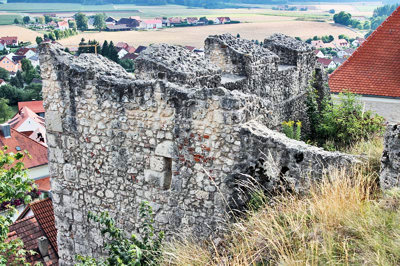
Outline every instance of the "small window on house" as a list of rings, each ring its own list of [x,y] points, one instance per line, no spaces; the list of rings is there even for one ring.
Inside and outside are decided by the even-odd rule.
[[[21,150],[20,146],[16,146],[16,150],[18,151],[22,151]]]

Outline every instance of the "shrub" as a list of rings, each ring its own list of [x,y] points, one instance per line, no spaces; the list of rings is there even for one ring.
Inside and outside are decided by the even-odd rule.
[[[162,241],[164,237],[164,233],[160,232],[156,237],[153,226],[154,222],[152,209],[148,202],[142,202],[139,209],[140,218],[142,221],[141,229],[143,234],[140,241],[133,233],[130,238],[126,238],[123,230],[115,226],[115,223],[114,219],[110,217],[108,213],[104,212],[98,215],[91,213],[88,214],[88,219],[98,223],[102,226],[101,234],[109,240],[104,247],[108,251],[109,257],[104,260],[106,261],[98,261],[94,258],[77,255],[76,259],[80,262],[78,265],[157,265],[162,256],[161,247]]]
[[[326,146],[329,150],[336,149],[342,149],[351,144],[363,140],[367,140],[377,135],[382,135],[384,128],[384,118],[369,111],[365,111],[361,102],[360,97],[348,91],[339,94],[338,103],[334,103],[331,98],[326,98],[321,100],[321,105],[319,108],[317,103],[318,95],[312,87],[308,94],[307,105],[307,111],[310,122],[310,127],[311,131],[309,137],[311,141],[316,143],[320,146]]]
[[[301,136],[301,127],[302,125],[300,121],[297,121],[296,123],[293,121],[284,121],[282,124],[282,129],[285,135],[289,138],[297,140],[300,140]]]

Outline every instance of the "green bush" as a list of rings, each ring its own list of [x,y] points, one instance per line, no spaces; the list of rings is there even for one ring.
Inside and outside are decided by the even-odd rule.
[[[300,121],[297,121],[296,123],[293,121],[284,121],[282,124],[282,129],[285,135],[289,138],[297,140],[300,140],[301,136],[301,127],[302,125]]]
[[[77,255],[76,258],[80,263],[77,265],[158,265],[162,255],[161,246],[164,235],[161,231],[156,237],[153,226],[154,222],[152,209],[148,202],[142,202],[139,209],[140,218],[142,221],[141,229],[143,234],[140,241],[133,233],[130,238],[126,238],[122,229],[116,227],[114,219],[111,218],[108,213],[104,212],[98,215],[91,213],[88,214],[88,219],[96,222],[102,225],[101,234],[110,240],[105,244],[105,248],[108,252],[109,256],[103,261],[98,261],[94,258]]]
[[[384,118],[369,111],[365,111],[360,96],[347,91],[339,94],[338,103],[334,103],[330,97],[322,100],[319,108],[317,101],[318,97],[315,89],[311,88],[308,95],[307,104],[307,111],[310,122],[310,132],[309,139],[318,145],[330,149],[342,149],[351,144],[363,140],[368,140],[375,136],[383,133],[384,127]]]

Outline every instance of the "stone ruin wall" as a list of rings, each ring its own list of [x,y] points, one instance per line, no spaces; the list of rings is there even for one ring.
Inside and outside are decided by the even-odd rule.
[[[384,150],[382,158],[381,170],[380,179],[380,185],[382,189],[388,189],[396,187],[400,189],[400,123],[388,125],[384,138]]]
[[[304,190],[311,179],[320,178],[325,168],[346,165],[354,161],[352,157],[337,153],[330,153],[287,138],[269,129],[279,124],[283,117],[290,117],[294,109],[304,108],[304,103],[291,101],[274,102],[270,98],[224,88],[221,84],[213,86],[203,82],[209,77],[218,81],[223,73],[221,69],[213,67],[199,72],[190,61],[197,56],[187,56],[181,47],[177,52],[183,55],[180,60],[187,69],[179,70],[176,64],[167,64],[178,58],[175,54],[159,61],[153,59],[159,54],[160,46],[148,47],[150,52],[139,57],[136,77],[126,72],[118,65],[100,56],[86,54],[76,57],[69,55],[56,45],[44,44],[41,48],[40,58],[43,81],[43,87],[54,209],[58,234],[60,265],[72,265],[75,254],[100,256],[103,242],[97,227],[87,221],[87,212],[108,211],[127,232],[138,231],[138,205],[146,199],[154,208],[157,229],[166,231],[168,237],[177,233],[192,234],[197,237],[203,238],[224,232],[230,208],[237,208],[244,204],[238,192],[237,182],[246,174],[259,173],[258,179],[272,187],[278,179],[287,181],[298,191]],[[272,154],[278,173],[273,175],[268,167],[268,158],[262,158],[262,154]],[[305,91],[304,87],[292,88],[294,92]],[[292,87],[300,83],[286,83]],[[254,86],[254,92],[262,88]]]

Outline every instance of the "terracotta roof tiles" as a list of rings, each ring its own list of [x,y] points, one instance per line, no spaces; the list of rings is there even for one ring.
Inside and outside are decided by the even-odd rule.
[[[343,90],[349,90],[355,93],[366,95],[371,95],[391,97],[400,97],[400,64],[398,63],[400,60],[400,6],[389,16],[345,62],[330,76],[329,83],[332,92],[340,92]]]
[[[45,111],[44,107],[43,106],[43,101],[28,101],[24,102],[18,102],[18,110],[20,110],[24,107],[27,107],[35,113],[44,113]]]

